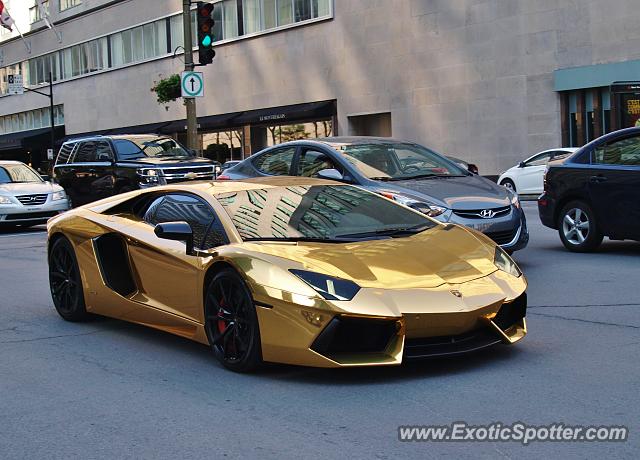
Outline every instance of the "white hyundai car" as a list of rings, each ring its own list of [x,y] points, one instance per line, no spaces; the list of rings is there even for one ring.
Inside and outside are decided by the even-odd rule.
[[[523,161],[504,172],[498,179],[498,184],[502,185],[508,189],[519,194],[541,194],[543,191],[543,178],[548,162],[553,160],[565,158],[579,149],[575,148],[558,148],[540,152]]]
[[[44,180],[34,169],[23,163],[16,161],[0,161],[0,226],[30,226],[45,223],[49,218],[69,209],[69,201],[62,187]]]

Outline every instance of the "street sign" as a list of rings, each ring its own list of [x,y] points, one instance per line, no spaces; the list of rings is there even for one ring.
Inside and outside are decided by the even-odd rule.
[[[54,150],[50,148],[48,149],[47,150],[47,156],[48,160],[53,160],[54,158]]]
[[[23,77],[19,73],[15,75],[8,75],[8,94],[18,95],[23,94],[24,90],[23,85]]]
[[[203,72],[198,72],[186,71],[181,73],[181,83],[182,97],[185,98],[204,97],[204,87]]]

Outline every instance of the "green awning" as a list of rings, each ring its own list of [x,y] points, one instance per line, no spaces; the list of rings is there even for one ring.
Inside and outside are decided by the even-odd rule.
[[[605,87],[610,86],[613,82],[628,81],[636,81],[640,80],[640,60],[627,61],[605,64],[600,64],[555,70],[554,75],[554,91],[565,91],[590,88]]]

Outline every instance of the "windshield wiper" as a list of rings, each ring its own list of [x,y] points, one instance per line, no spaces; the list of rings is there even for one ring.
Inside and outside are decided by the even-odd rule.
[[[348,234],[338,235],[335,238],[355,238],[362,237],[364,238],[374,236],[382,236],[397,237],[411,235],[423,232],[428,229],[432,228],[432,224],[420,224],[410,227],[405,227],[385,228],[372,231]]]
[[[393,180],[392,179],[392,178],[388,176],[382,176],[378,177],[369,177],[370,180],[387,181]]]

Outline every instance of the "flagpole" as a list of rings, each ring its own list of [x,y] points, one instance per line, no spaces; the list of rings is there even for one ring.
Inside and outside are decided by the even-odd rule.
[[[17,25],[14,21],[14,24],[13,24],[16,30],[19,34],[22,40],[22,41],[26,48],[29,54],[31,54],[32,49],[31,48],[31,43],[26,41],[26,40],[22,33],[19,29]]]

